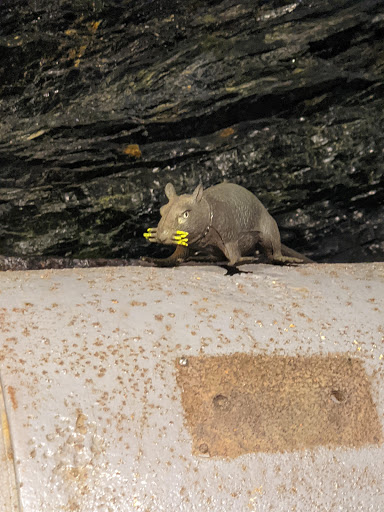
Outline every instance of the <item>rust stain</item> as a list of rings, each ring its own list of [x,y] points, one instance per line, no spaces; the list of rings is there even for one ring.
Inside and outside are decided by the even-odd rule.
[[[97,20],[99,21],[94,21],[90,23],[89,23],[88,27],[89,31],[93,34],[98,30],[99,25],[100,25],[102,20]]]
[[[62,495],[68,497],[68,503],[64,510],[80,510],[87,496],[92,490],[90,483],[90,479],[96,476],[98,481],[101,468],[98,460],[103,450],[103,441],[97,434],[96,427],[89,423],[87,417],[79,407],[76,411],[76,416],[74,432],[70,426],[63,430],[60,429],[60,436],[63,438],[61,444],[57,448],[55,458],[56,464],[52,471],[52,476]],[[54,440],[58,431],[54,434],[50,435],[49,440]]]
[[[137,306],[146,306],[147,304],[146,302],[142,302],[134,300],[130,302],[130,305],[134,307]]]
[[[2,411],[1,416],[1,426],[6,454],[8,460],[13,460],[13,452],[9,428],[8,419],[5,411]]]
[[[81,410],[79,410],[77,411],[78,415],[76,421],[76,428],[75,426],[76,432],[78,432],[81,434],[86,434],[87,432],[87,425],[86,427],[87,416],[83,414]]]
[[[140,158],[142,154],[138,144],[131,144],[129,145],[128,145],[124,148],[123,153],[129,156],[136,158]]]
[[[7,389],[8,389],[8,393],[14,410],[17,410],[18,406],[18,403],[16,397],[16,390],[13,386],[9,385]]]
[[[6,459],[13,462],[14,457],[9,426],[8,419],[5,408],[4,399],[4,391],[0,382],[0,422],[1,420],[0,429],[0,436],[3,440],[3,444],[5,451]]]
[[[188,364],[181,366],[179,357],[177,364],[177,382],[181,389],[182,402],[187,426],[192,435],[194,455],[208,456],[236,457],[246,453],[263,452],[278,452],[302,450],[319,446],[343,446],[355,448],[370,444],[381,444],[383,440],[381,426],[370,392],[370,384],[361,360],[351,358],[344,354],[306,357],[300,356],[293,357],[235,354],[231,356],[199,357],[188,357]]]
[[[220,137],[225,138],[226,138],[234,134],[235,132],[235,130],[231,127],[224,129],[219,133]]]

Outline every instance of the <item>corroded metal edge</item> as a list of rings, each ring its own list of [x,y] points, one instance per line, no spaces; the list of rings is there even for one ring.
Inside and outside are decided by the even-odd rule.
[[[0,376],[0,415],[1,419],[0,428],[0,462],[1,466],[0,475],[0,512],[21,512],[21,510],[19,499],[14,462],[14,454],[12,445],[8,419],[3,394],[3,388]]]

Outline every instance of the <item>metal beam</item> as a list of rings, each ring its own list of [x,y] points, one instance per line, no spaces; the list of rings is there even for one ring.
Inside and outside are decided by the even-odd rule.
[[[384,413],[384,263],[349,265],[309,265],[292,268],[263,265],[241,267],[250,273],[228,276],[216,266],[187,266],[171,269],[137,267],[9,272],[0,273],[0,370],[8,422],[3,422],[3,439],[9,423],[21,510],[28,512],[78,511],[82,512],[161,511],[299,511],[330,510],[378,512],[384,509],[384,453],[382,445],[382,428]],[[310,443],[303,442],[316,431],[315,414],[334,429]],[[17,510],[13,495],[1,490],[6,512]],[[268,436],[272,430],[280,436],[275,445]],[[243,404],[228,421],[231,406]],[[266,373],[262,379],[254,375],[255,368]],[[243,428],[243,442],[233,429]],[[307,361],[322,361],[314,370]],[[357,373],[348,373],[348,359]],[[368,419],[363,430],[352,431]],[[352,402],[359,391],[362,402]],[[307,437],[297,431],[306,427]],[[342,428],[351,429],[339,437]]]

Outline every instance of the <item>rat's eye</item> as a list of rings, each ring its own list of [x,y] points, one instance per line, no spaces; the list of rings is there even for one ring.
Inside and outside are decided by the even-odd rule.
[[[188,218],[190,213],[190,211],[186,210],[178,217],[178,222],[179,224],[183,224]]]

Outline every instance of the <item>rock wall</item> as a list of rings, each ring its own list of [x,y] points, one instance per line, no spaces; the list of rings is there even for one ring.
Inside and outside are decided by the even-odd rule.
[[[279,222],[284,242],[318,261],[361,261],[384,260],[384,182],[383,178],[384,70],[384,3],[378,0],[281,1],[171,1],[167,0],[103,1],[2,0],[0,10],[0,254],[18,256],[96,258],[135,258],[141,255],[169,252],[146,244],[141,232],[158,221],[158,208],[164,201],[164,185],[171,180],[179,191],[189,191],[201,180],[207,187],[226,179],[243,185],[255,192]]]

